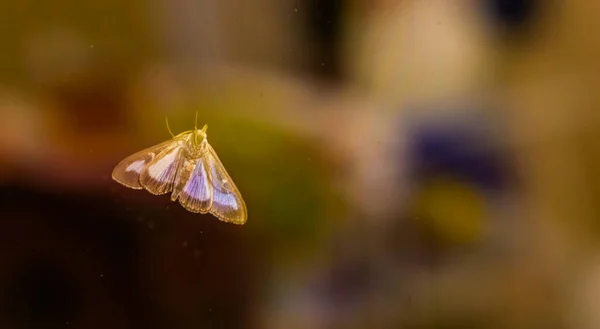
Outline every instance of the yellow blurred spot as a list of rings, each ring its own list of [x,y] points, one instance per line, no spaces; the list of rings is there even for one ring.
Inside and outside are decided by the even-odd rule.
[[[465,182],[447,178],[433,180],[425,184],[416,196],[414,212],[415,218],[422,224],[431,229],[436,236],[447,242],[460,244],[473,242],[481,236],[483,223],[486,211],[484,196],[474,187]]]

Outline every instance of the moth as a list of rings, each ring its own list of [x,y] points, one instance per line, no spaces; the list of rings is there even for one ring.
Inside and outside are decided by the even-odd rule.
[[[175,136],[172,132],[166,119],[167,128],[172,137],[167,141],[140,151],[122,160],[113,170],[112,177],[115,181],[129,188],[139,190],[144,189],[155,195],[163,195],[171,192],[171,201],[179,200],[181,205],[190,212],[203,214],[210,213],[222,221],[240,225],[246,224],[247,216],[247,209],[241,194],[224,167],[212,146],[207,142],[207,124],[202,129],[198,129],[196,123],[193,130],[186,131]]]

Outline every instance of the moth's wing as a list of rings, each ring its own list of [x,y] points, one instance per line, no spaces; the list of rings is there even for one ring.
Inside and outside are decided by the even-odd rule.
[[[174,202],[178,198],[181,205],[187,210],[194,213],[207,213],[211,207],[212,199],[212,187],[210,184],[208,168],[206,164],[206,157],[202,157],[194,159],[185,159],[182,166],[179,171],[171,198]]]
[[[149,192],[156,195],[160,195],[168,193],[172,191],[174,185],[177,172],[182,162],[183,154],[183,148],[176,139],[168,145],[152,160],[145,166],[140,175],[140,184]]]
[[[210,182],[213,189],[213,193],[212,204],[209,212],[221,220],[227,222],[242,225],[247,221],[247,209],[244,201],[239,191],[231,178],[225,169],[213,148],[207,143],[207,150],[205,156],[205,160],[210,177]]]
[[[134,189],[144,189],[139,180],[140,175],[149,162],[153,160],[157,155],[169,145],[172,141],[166,141],[143,150],[129,156],[116,165],[112,173],[112,178],[119,183],[127,187]]]

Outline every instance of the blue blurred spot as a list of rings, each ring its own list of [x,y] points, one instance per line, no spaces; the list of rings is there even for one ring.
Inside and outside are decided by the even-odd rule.
[[[433,127],[419,126],[413,131],[411,137],[411,144],[409,148],[409,155],[411,159],[412,174],[418,177],[440,174],[447,175],[463,179],[487,189],[500,189],[504,187],[507,172],[502,154],[478,132],[472,131],[463,127],[448,126],[444,127],[437,126]]]

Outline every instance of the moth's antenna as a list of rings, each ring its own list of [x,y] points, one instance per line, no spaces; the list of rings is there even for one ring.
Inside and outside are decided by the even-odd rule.
[[[165,117],[166,123],[167,128],[172,137],[175,137],[171,130],[169,126],[168,119],[169,118]]]
[[[208,126],[208,124],[205,124],[203,128],[202,127],[202,132],[205,133],[206,133]]]
[[[197,123],[198,115],[198,111],[196,111],[195,119],[195,123],[194,130],[197,130]]]

